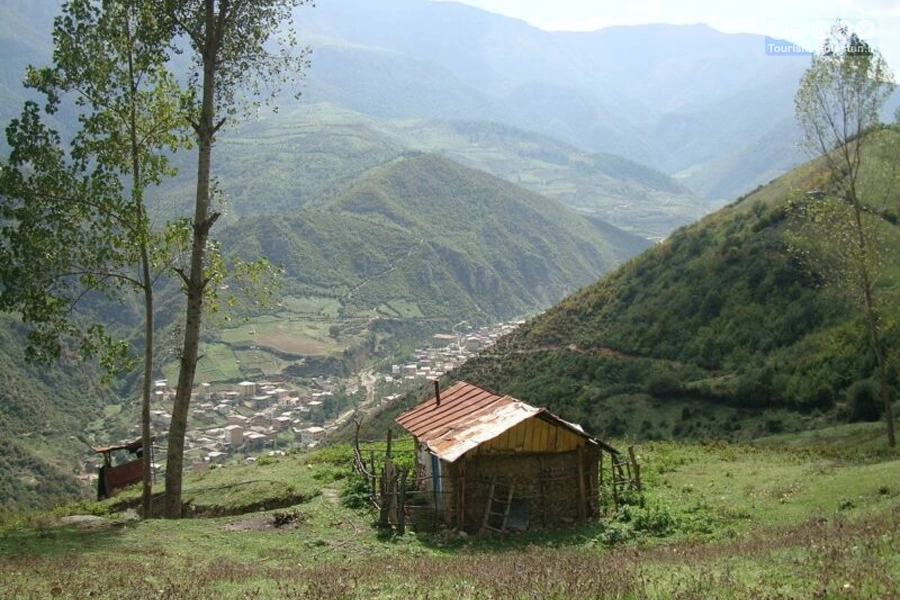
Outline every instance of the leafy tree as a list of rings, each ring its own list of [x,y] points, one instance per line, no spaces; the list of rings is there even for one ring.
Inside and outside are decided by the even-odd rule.
[[[173,150],[185,142],[177,109],[182,102],[179,88],[165,66],[169,58],[171,31],[156,11],[152,0],[72,0],[64,4],[53,28],[54,51],[53,66],[29,70],[26,83],[46,95],[45,115],[56,113],[65,97],[70,100],[78,115],[78,132],[68,144],[44,124],[38,104],[27,102],[20,117],[6,128],[11,152],[8,166],[0,176],[0,218],[3,222],[0,250],[0,309],[18,311],[31,326],[30,357],[46,361],[58,356],[65,338],[75,338],[85,356],[99,355],[111,374],[130,364],[127,344],[108,333],[102,324],[80,318],[73,310],[85,297],[121,301],[122,291],[137,291],[142,295],[144,312],[144,363],[142,392],[143,514],[151,513],[150,393],[153,370],[153,309],[154,264],[164,256],[161,235],[153,233],[145,204],[144,190],[169,173],[164,150]]]
[[[877,202],[883,198],[864,181],[865,166],[872,160],[870,149],[876,140],[871,131],[878,125],[880,111],[891,90],[892,75],[886,62],[879,51],[846,30],[838,20],[821,52],[813,55],[812,62],[802,78],[795,99],[795,114],[804,134],[808,148],[823,159],[831,176],[831,188],[820,202],[804,203],[804,211],[828,239],[831,276],[844,288],[855,290],[863,309],[870,346],[875,356],[887,428],[888,443],[892,448],[896,443],[887,370],[887,338],[885,334],[885,316],[877,297],[876,281],[881,261],[879,255],[887,249],[878,240]]]
[[[199,342],[205,301],[215,291],[218,275],[211,269],[210,232],[220,214],[213,207],[211,168],[215,137],[228,120],[249,104],[240,97],[245,90],[252,97],[257,97],[268,88],[274,94],[277,84],[300,74],[307,63],[308,50],[294,53],[294,38],[290,30],[284,31],[283,26],[291,20],[292,10],[310,0],[165,0],[162,4],[178,35],[186,38],[194,57],[194,67],[188,83],[193,94],[188,117],[198,148],[197,182],[191,233],[190,264],[178,270],[187,299],[178,379],[170,429],[167,456],[165,513],[168,518],[180,518],[184,444],[188,414],[198,357]],[[282,51],[273,55],[268,48],[272,42],[280,42]]]

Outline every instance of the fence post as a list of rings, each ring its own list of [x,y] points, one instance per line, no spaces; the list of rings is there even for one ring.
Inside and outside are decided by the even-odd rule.
[[[386,457],[381,476],[381,499],[379,521],[379,527],[384,528],[390,527],[390,515],[392,503],[394,472],[394,467],[390,458]]]
[[[370,498],[372,503],[375,504],[378,498],[377,487],[377,473],[375,461],[375,455],[374,450],[370,450],[370,489]]]
[[[392,441],[392,431],[388,428],[387,435],[387,443],[384,467],[382,472],[381,481],[381,501],[379,523],[380,528],[386,528],[390,527],[391,510],[395,500],[394,495],[396,491],[396,478],[395,469],[391,459]]]
[[[400,470],[400,477],[397,510],[397,532],[402,536],[405,532],[405,521],[406,499],[406,483],[408,471],[406,468]]]
[[[642,492],[642,487],[640,473],[640,467],[636,458],[636,455],[634,450],[634,446],[629,446],[628,450],[631,460],[633,467],[634,479],[634,483],[637,491]]]

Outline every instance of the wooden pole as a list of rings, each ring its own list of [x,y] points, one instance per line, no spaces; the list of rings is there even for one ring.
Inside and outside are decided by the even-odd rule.
[[[374,505],[377,499],[377,472],[375,462],[375,454],[374,450],[370,450],[370,470],[371,500]]]
[[[578,508],[578,514],[579,520],[584,521],[586,517],[586,500],[584,474],[584,446],[579,446],[577,450],[578,472],[578,491],[579,495]]]
[[[640,469],[633,446],[629,446],[628,450],[633,467],[634,483],[636,488],[639,492],[642,491],[642,487],[640,475]]]
[[[400,470],[400,476],[397,511],[397,532],[402,536],[405,532],[405,521],[406,499],[407,488],[406,485],[408,470],[404,468]]]
[[[379,520],[379,526],[387,529],[390,525],[391,510],[394,499],[395,481],[395,471],[391,459],[392,431],[388,428],[387,435],[386,453],[381,478],[381,502]]]
[[[386,458],[381,478],[381,502],[379,520],[379,525],[382,529],[390,527],[390,523],[391,511],[393,503],[395,476],[394,467],[390,458]]]
[[[615,456],[611,456],[611,466],[610,464],[611,473],[610,478],[611,476],[612,489],[614,504],[616,508],[619,506],[618,493],[618,479],[616,471],[616,463],[617,459]]]
[[[465,524],[465,515],[466,503],[465,498],[466,492],[465,488],[466,482],[466,457],[464,454],[459,464],[457,482],[457,529],[461,531],[464,530]]]
[[[599,455],[598,468],[598,472],[599,484],[602,488],[603,482],[603,475],[604,457],[604,453],[601,449]]]
[[[387,432],[387,436],[386,457],[391,459],[392,453],[392,430],[388,428]]]

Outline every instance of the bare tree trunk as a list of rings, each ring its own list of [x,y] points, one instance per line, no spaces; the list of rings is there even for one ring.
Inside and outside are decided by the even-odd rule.
[[[138,77],[135,72],[134,57],[130,50],[128,56],[128,68],[132,101],[130,105],[129,123],[133,185],[132,191],[135,215],[139,233],[142,237],[140,244],[141,285],[144,296],[145,319],[144,330],[145,339],[144,350],[144,363],[141,404],[142,478],[142,517],[147,519],[152,517],[152,443],[150,413],[151,391],[151,382],[153,374],[154,310],[151,271],[146,224],[146,214],[143,195],[143,174],[140,143],[138,133],[138,118],[135,100],[138,93]],[[130,18],[125,17],[124,22],[126,34],[131,43],[132,37],[132,30]]]
[[[147,519],[152,517],[152,440],[150,425],[151,384],[153,364],[154,323],[153,310],[153,292],[151,287],[149,257],[145,246],[142,250],[142,266],[144,281],[145,317],[145,333],[144,366],[142,393],[141,427],[142,435],[143,468],[142,511],[143,518]]]
[[[182,515],[182,486],[183,460],[188,414],[196,369],[202,318],[204,294],[207,281],[204,270],[207,244],[210,230],[219,215],[210,213],[211,158],[214,136],[219,126],[214,123],[215,113],[214,99],[216,59],[219,42],[214,0],[206,0],[206,44],[202,50],[203,68],[203,93],[199,121],[193,125],[198,138],[199,151],[191,259],[188,273],[180,272],[187,297],[183,345],[180,360],[180,368],[169,433],[166,472],[165,517],[179,519]]]

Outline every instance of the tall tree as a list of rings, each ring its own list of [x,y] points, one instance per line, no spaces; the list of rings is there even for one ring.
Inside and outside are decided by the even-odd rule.
[[[872,130],[879,124],[881,110],[892,89],[892,75],[884,58],[878,50],[859,38],[838,20],[821,52],[813,55],[811,64],[803,76],[795,100],[795,113],[808,149],[824,161],[831,176],[831,188],[821,202],[837,202],[840,206],[823,206],[817,213],[819,222],[831,224],[830,244],[838,246],[836,253],[842,283],[855,289],[863,310],[869,344],[875,357],[889,445],[896,446],[887,363],[888,346],[884,320],[877,297],[878,253],[886,250],[877,243],[876,204],[884,199],[873,197],[877,191],[864,183],[863,175],[872,158],[870,151],[877,142]]]
[[[182,102],[179,88],[166,69],[173,33],[152,0],[72,0],[64,4],[53,28],[53,66],[29,70],[26,84],[46,95],[45,114],[56,113],[65,97],[74,105],[79,124],[77,133],[68,145],[43,123],[39,106],[27,102],[21,117],[13,121],[6,131],[11,150],[9,166],[0,176],[0,215],[4,221],[0,251],[0,308],[17,310],[32,326],[32,357],[48,361],[59,354],[62,337],[77,338],[85,355],[100,352],[111,372],[125,365],[126,344],[108,335],[100,323],[83,324],[72,310],[83,297],[99,291],[118,302],[123,288],[140,292],[144,308],[143,380],[142,384],[143,514],[150,516],[152,496],[150,406],[153,366],[154,256],[161,238],[153,233],[145,204],[145,189],[169,173],[165,152],[179,147],[186,139],[178,108]]]
[[[208,255],[210,231],[220,215],[212,206],[211,180],[212,152],[216,135],[230,119],[267,89],[274,94],[277,84],[301,75],[308,62],[308,49],[297,51],[290,26],[293,10],[311,0],[166,0],[166,15],[171,17],[177,32],[186,38],[194,54],[194,69],[190,81],[191,88],[200,95],[194,98],[190,119],[198,149],[197,178],[189,265],[179,270],[186,296],[186,305],[179,373],[167,449],[165,515],[170,518],[179,518],[182,513],[182,482],[184,446],[188,414],[197,363],[205,296],[209,294],[212,280]],[[269,52],[270,45],[280,46],[280,53]]]

